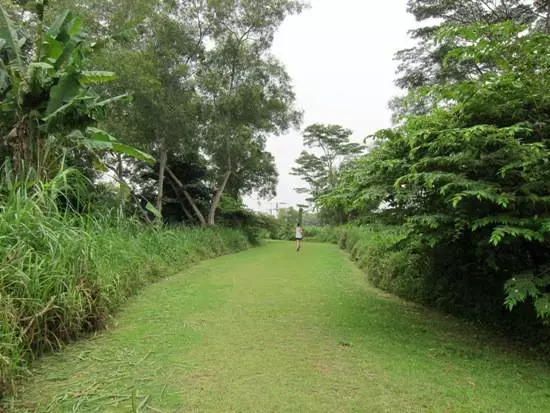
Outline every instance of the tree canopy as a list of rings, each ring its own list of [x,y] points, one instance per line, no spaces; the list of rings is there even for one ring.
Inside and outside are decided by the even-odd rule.
[[[338,125],[332,125],[312,124],[305,129],[303,135],[304,146],[310,150],[304,150],[296,161],[297,166],[292,169],[292,174],[300,177],[308,186],[296,189],[300,193],[307,193],[311,196],[306,200],[314,205],[323,194],[334,189],[337,180],[338,170],[342,162],[360,153],[363,149],[361,145],[350,141],[353,132]]]
[[[550,196],[548,169],[550,120],[546,91],[550,82],[547,49],[550,44],[550,37],[535,26],[520,25],[511,21],[502,22],[496,17],[466,25],[446,25],[433,34],[437,45],[454,45],[441,55],[442,69],[451,71],[464,65],[481,68],[477,72],[440,81],[412,90],[408,99],[430,103],[426,113],[405,115],[398,127],[375,133],[376,145],[372,151],[347,165],[341,172],[337,185],[318,201],[324,210],[343,210],[349,222],[383,222],[404,225],[408,228],[407,244],[432,264],[425,276],[439,292],[439,303],[468,302],[498,312],[504,301],[510,310],[526,300],[532,302],[539,317],[546,318],[550,315],[548,288]],[[433,14],[431,8],[414,9],[423,16]],[[460,8],[448,14],[454,16]]]
[[[56,150],[66,150],[65,137],[74,139],[72,145],[101,140],[101,150],[92,157],[72,149],[71,164],[90,171],[94,169],[94,156],[102,166],[96,170],[94,179],[106,173],[115,179],[120,187],[119,201],[131,209],[155,205],[154,216],[160,217],[167,203],[181,209],[177,215],[183,220],[213,226],[223,197],[230,196],[239,204],[243,195],[254,191],[267,198],[275,193],[278,175],[273,157],[266,149],[266,139],[300,125],[301,114],[294,106],[295,97],[291,80],[285,69],[270,52],[275,32],[288,15],[298,13],[306,6],[300,1],[289,0],[251,1],[224,0],[162,1],[120,1],[116,2],[51,0],[38,2],[4,2],[2,49],[5,68],[0,71],[0,86],[5,98],[1,129],[15,137],[4,148],[11,151],[15,169],[20,159],[31,167],[38,163],[41,140],[57,139]],[[41,133],[36,132],[36,148],[19,138],[23,132],[34,128],[35,108],[45,111],[38,116]],[[138,161],[152,161],[154,155],[156,164],[150,170]],[[18,112],[19,101],[25,104]],[[115,97],[101,100],[102,95]]]

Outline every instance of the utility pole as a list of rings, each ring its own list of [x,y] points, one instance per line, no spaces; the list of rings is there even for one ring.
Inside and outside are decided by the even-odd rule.
[[[277,202],[276,205],[276,215],[278,218],[279,214],[279,205],[288,205],[288,203],[284,202]]]

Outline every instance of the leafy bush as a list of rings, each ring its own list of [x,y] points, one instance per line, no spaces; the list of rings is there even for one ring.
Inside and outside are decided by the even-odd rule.
[[[346,232],[344,227],[330,227],[320,227],[316,234],[314,238],[316,241],[329,243],[338,244],[342,232]]]
[[[221,209],[218,221],[222,226],[240,230],[246,235],[249,242],[253,245],[258,245],[265,239],[273,239],[278,230],[278,224],[275,218],[268,215],[258,214],[239,203],[235,208],[229,209]]]
[[[323,230],[323,227],[317,226],[304,226],[304,238],[307,239],[315,240]],[[295,235],[295,228],[293,228],[292,231],[293,239]]]

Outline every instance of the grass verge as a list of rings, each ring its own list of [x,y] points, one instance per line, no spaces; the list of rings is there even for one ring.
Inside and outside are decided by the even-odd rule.
[[[547,365],[525,356],[488,333],[458,320],[401,300],[369,287],[363,273],[332,245],[305,243],[301,253],[295,253],[292,243],[271,242],[265,247],[204,262],[180,274],[148,287],[125,306],[112,329],[72,346],[37,363],[35,374],[12,405],[15,412],[124,412],[128,411],[175,412],[368,412],[537,413],[546,411],[550,398],[550,371]]]

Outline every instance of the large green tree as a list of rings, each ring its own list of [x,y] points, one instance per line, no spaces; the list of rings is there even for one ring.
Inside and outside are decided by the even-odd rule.
[[[398,63],[397,77],[396,85],[410,91],[437,84],[460,81],[473,77],[494,69],[489,62],[464,59],[460,61],[447,61],[448,52],[458,46],[449,38],[437,38],[438,31],[449,25],[468,26],[475,23],[488,24],[510,21],[522,24],[535,22],[537,17],[532,5],[520,0],[409,0],[407,4],[409,13],[413,15],[419,23],[419,27],[410,31],[410,35],[416,42],[415,46],[397,52],[395,59]],[[417,96],[412,96],[394,98],[390,103],[390,107],[394,112],[394,120],[398,123],[405,114],[422,114],[428,112],[433,102],[423,94],[424,100]]]
[[[157,209],[161,213],[164,201],[163,190],[169,152],[176,153],[198,151],[197,132],[200,108],[200,100],[196,92],[192,71],[201,52],[200,35],[192,26],[173,19],[170,15],[162,13],[151,17],[146,31],[139,38],[139,44],[129,49],[123,43],[111,49],[105,58],[122,75],[117,87],[131,92],[133,97],[130,110],[124,109],[113,114],[111,121],[112,127],[118,130],[130,141],[157,153],[159,163],[157,184]]]
[[[507,293],[506,303],[510,308],[531,299],[539,316],[547,318],[550,314],[548,270],[550,266],[548,247],[550,240],[550,171],[547,166],[550,144],[550,101],[548,97],[550,59],[545,51],[550,46],[550,36],[539,32],[526,33],[526,27],[507,22],[493,25],[479,24],[468,27],[449,27],[438,34],[442,40],[457,45],[444,56],[457,62],[488,63],[495,69],[461,81],[435,85],[423,91],[433,104],[427,115],[409,115],[400,127],[378,133],[378,146],[369,154],[355,163],[336,189],[323,200],[325,206],[343,205],[350,211],[364,215],[379,209],[381,204],[410,229],[409,242],[429,265],[423,275],[426,301],[454,311],[458,305],[462,312],[477,317],[499,314],[504,298],[504,283]]]
[[[130,106],[118,107],[111,111],[104,123],[127,142],[158,155],[156,205],[158,212],[162,212],[164,201],[164,186],[168,159],[170,154],[181,155],[198,151],[198,127],[201,102],[198,96],[194,77],[203,52],[203,42],[209,33],[207,22],[208,2],[204,0],[177,2],[158,0],[124,0],[106,3],[98,0],[83,1],[52,0],[52,9],[69,7],[85,17],[96,36],[102,37],[107,45],[91,64],[114,68],[119,75],[118,81],[110,86],[109,90],[115,93],[128,93],[133,97]],[[113,170],[120,182],[131,174],[131,166],[123,157],[119,157],[117,167]]]
[[[531,6],[520,0],[408,0],[408,11],[420,22],[426,22],[427,24],[410,31],[411,37],[419,43],[415,47],[402,50],[397,53],[396,58],[400,63],[398,85],[403,88],[410,89],[425,85],[465,79],[471,74],[479,72],[475,62],[467,59],[455,65],[444,65],[443,63],[448,51],[454,47],[453,39],[436,40],[437,31],[447,25],[461,25],[466,26],[476,23],[493,24],[509,20],[521,23],[531,22],[536,18]]]
[[[360,153],[363,149],[361,145],[350,141],[350,138],[353,132],[338,125],[331,125],[313,124],[306,128],[303,135],[304,144],[308,150],[304,150],[296,161],[297,166],[292,169],[292,174],[300,177],[309,187],[296,189],[300,193],[310,193],[309,202],[315,203],[323,193],[330,191],[335,187],[338,177],[338,171],[340,164],[344,159],[352,157]]]
[[[212,1],[200,0],[177,2],[154,1],[114,2],[101,10],[102,2],[93,0],[89,2],[75,1],[77,7],[89,15],[101,15],[103,23],[96,27],[97,32],[116,35],[120,42],[112,46],[103,58],[120,73],[119,91],[128,90],[134,97],[130,110],[122,109],[111,114],[110,125],[129,141],[158,154],[157,209],[162,210],[165,169],[168,173],[172,184],[176,184],[200,223],[213,225],[220,200],[227,191],[236,198],[252,190],[265,194],[274,192],[277,176],[272,157],[265,151],[265,142],[268,135],[277,134],[298,123],[300,115],[293,107],[294,97],[289,77],[283,67],[269,53],[275,31],[286,17],[303,9],[302,2],[293,0],[249,1],[223,0]],[[206,210],[197,205],[187,189],[189,185],[174,173],[166,162],[171,157],[199,151],[208,156],[210,166],[206,180],[213,193],[210,204]]]
[[[293,107],[295,98],[290,79],[284,68],[270,53],[275,32],[288,15],[299,12],[303,6],[301,2],[286,0],[272,0],[264,2],[225,0],[211,3],[212,9],[211,19],[213,30],[214,47],[207,52],[198,76],[198,84],[207,106],[208,118],[204,126],[203,146],[213,162],[215,193],[207,215],[207,223],[214,226],[216,211],[229,183],[234,194],[248,192],[253,188],[261,192],[273,192],[276,176],[273,159],[266,153],[265,142],[268,135],[278,134],[299,123],[301,114]]]

